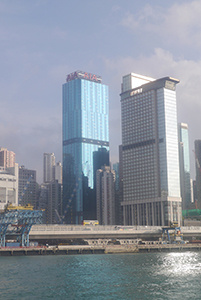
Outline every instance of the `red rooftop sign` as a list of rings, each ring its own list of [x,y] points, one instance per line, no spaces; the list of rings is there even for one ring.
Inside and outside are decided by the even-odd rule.
[[[68,75],[67,74],[66,81],[67,82],[68,82],[77,78],[79,78],[89,80],[95,82],[100,83],[102,82],[102,78],[101,76],[97,76],[97,75],[81,71],[76,71],[72,73]]]

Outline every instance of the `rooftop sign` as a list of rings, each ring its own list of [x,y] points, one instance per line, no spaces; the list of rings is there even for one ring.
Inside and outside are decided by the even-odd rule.
[[[67,75],[66,80],[66,82],[68,82],[77,78],[79,78],[92,81],[95,82],[100,83],[102,82],[102,78],[101,76],[97,76],[97,75],[81,71],[76,71],[72,73]]]

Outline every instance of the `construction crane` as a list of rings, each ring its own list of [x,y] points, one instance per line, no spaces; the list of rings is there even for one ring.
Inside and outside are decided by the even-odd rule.
[[[181,228],[176,224],[171,224],[171,226],[166,226],[162,228],[162,244],[183,244],[185,243],[183,239],[183,234],[181,234]]]

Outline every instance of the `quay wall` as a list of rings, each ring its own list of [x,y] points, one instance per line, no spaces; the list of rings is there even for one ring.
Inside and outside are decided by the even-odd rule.
[[[68,245],[58,246],[45,247],[13,248],[8,248],[10,247],[0,249],[0,256],[20,256],[41,255],[70,255],[93,254],[116,254],[125,253],[123,254],[130,253],[142,253],[165,252],[176,252],[197,251],[201,251],[201,244],[194,244],[196,245],[188,244],[180,244],[176,245],[172,244],[168,245],[164,245],[160,244],[161,245],[141,245],[133,246],[129,245],[125,246],[119,245],[111,245],[103,247],[93,247],[85,245],[71,245],[73,246]]]

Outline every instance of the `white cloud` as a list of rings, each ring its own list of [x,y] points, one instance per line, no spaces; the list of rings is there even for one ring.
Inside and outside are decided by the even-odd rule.
[[[200,21],[201,9],[201,3],[199,0],[180,3],[182,4],[176,3],[168,9],[162,8],[158,6],[152,6],[148,4],[140,11],[134,14],[128,13],[125,16],[122,20],[121,24],[136,33],[151,33],[154,37],[154,33],[165,42],[174,43],[180,43],[188,45],[192,44],[197,46],[201,45],[201,25]]]
[[[62,40],[66,40],[68,37],[68,32],[60,29],[61,28],[57,27],[53,30],[53,36],[58,38]]]

